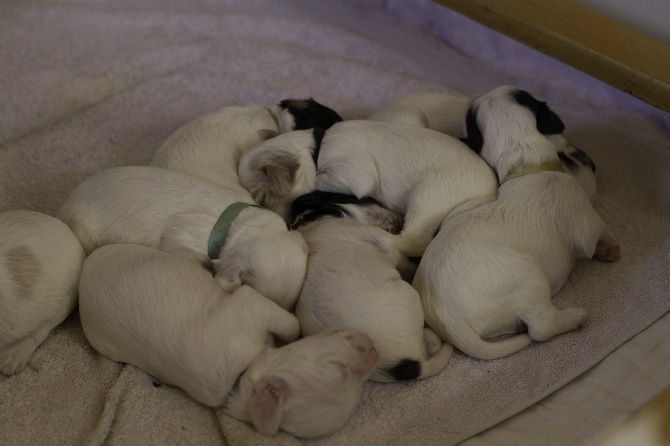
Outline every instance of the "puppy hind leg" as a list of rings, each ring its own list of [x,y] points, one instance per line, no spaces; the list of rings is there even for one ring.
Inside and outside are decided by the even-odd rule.
[[[607,231],[598,241],[595,249],[594,258],[604,261],[612,262],[619,259],[621,254],[620,246],[617,240]]]
[[[587,317],[587,313],[585,309],[577,307],[571,307],[563,309],[557,309],[551,302],[551,295],[549,285],[545,279],[545,284],[541,290],[536,290],[535,295],[530,297],[527,302],[531,304],[520,315],[521,320],[527,325],[529,335],[533,340],[540,341],[546,341],[553,337],[576,329],[586,321]]]

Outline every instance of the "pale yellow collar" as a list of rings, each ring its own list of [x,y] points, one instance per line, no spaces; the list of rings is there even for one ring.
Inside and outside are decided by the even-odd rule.
[[[565,171],[562,165],[559,161],[550,161],[552,162],[547,162],[536,165],[518,165],[511,168],[508,172],[506,176],[502,179],[501,184],[513,178],[529,174],[547,171],[565,172]]]

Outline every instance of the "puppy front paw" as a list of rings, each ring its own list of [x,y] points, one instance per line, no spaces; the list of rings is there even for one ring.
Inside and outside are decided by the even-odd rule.
[[[594,254],[594,258],[604,261],[612,262],[620,259],[621,254],[620,245],[610,234],[606,234],[597,242],[596,249]]]
[[[35,344],[29,337],[20,341],[8,348],[0,352],[0,373],[10,376],[15,374],[21,371],[25,368],[36,348]]]

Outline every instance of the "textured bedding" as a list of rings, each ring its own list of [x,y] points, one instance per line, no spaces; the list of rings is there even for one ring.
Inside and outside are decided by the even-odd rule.
[[[11,0],[0,3],[0,188],[0,210],[29,209],[54,215],[76,185],[99,170],[116,166],[147,164],[162,141],[186,121],[226,105],[256,103],[266,106],[283,99],[310,97],[337,110],[346,119],[361,119],[399,94],[435,90],[469,97],[503,84],[516,85],[547,101],[565,122],[567,139],[587,152],[597,165],[598,209],[623,248],[619,262],[580,261],[555,299],[556,306],[579,305],[589,310],[589,320],[583,328],[531,346],[505,359],[480,361],[456,352],[440,375],[421,381],[398,384],[367,383],[361,402],[349,423],[334,435],[304,443],[319,445],[386,444],[464,444],[585,444],[670,383],[670,316],[670,167],[670,118],[664,113],[575,70],[490,31],[427,0],[319,0],[167,0]],[[12,377],[0,376],[0,443],[4,445],[48,444],[303,444],[287,434],[264,437],[245,424],[195,402],[179,389],[157,385],[144,371],[100,356],[85,340],[76,310],[39,348],[24,371]]]

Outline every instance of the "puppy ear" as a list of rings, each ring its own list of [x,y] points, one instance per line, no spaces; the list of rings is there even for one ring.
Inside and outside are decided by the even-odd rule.
[[[271,162],[265,166],[262,170],[268,181],[272,194],[279,197],[284,197],[290,194],[293,188],[295,181],[295,177],[300,165],[299,161],[291,154],[275,154]]]
[[[251,276],[248,266],[243,263],[239,255],[231,256],[232,257],[236,257],[231,261],[228,259],[217,259],[212,262],[214,266],[215,272],[214,279],[225,291],[231,293],[241,286],[245,280],[248,280]]]
[[[254,426],[259,432],[265,435],[272,436],[278,432],[283,416],[283,410],[290,392],[287,384],[283,379],[276,377],[266,377],[254,384],[251,396],[250,406],[251,412],[251,419]]]
[[[478,154],[481,154],[483,143],[483,135],[477,120],[477,107],[469,106],[466,116],[466,132],[467,136],[465,138],[461,138],[462,141]]]
[[[549,108],[545,102],[538,102],[539,111],[536,115],[536,125],[539,132],[544,135],[559,134],[564,132],[565,126],[559,116]]]
[[[258,134],[263,140],[267,140],[275,137],[279,134],[277,131],[269,129],[262,129],[258,131]]]
[[[511,93],[512,98],[520,105],[527,107],[535,116],[536,120],[536,127],[539,132],[544,135],[557,134],[563,133],[565,128],[564,124],[558,115],[550,109],[546,103],[539,101],[529,93],[523,90],[516,90]]]

